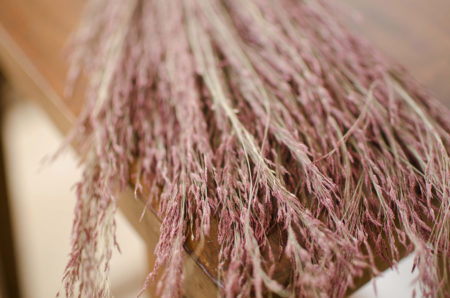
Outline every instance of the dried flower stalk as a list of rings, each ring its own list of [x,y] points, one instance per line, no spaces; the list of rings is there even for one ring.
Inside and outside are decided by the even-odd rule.
[[[379,273],[374,259],[382,259],[392,265],[400,259],[399,247],[415,253],[420,285],[424,295],[445,297],[448,284],[450,222],[449,173],[450,112],[434,100],[400,67],[384,60],[368,43],[339,24],[333,4],[323,0],[251,0],[146,0],[119,1],[90,0],[85,20],[77,35],[72,78],[83,67],[92,77],[84,112],[72,134],[86,153],[84,175],[77,188],[78,199],[73,230],[73,249],[64,279],[67,296],[109,296],[108,266],[114,245],[116,195],[131,182],[131,175],[137,175],[136,191],[140,193],[145,185],[148,202],[157,205],[162,222],[160,239],[155,252],[157,259],[154,271],[164,268],[158,288],[163,297],[181,296],[183,248],[188,232],[195,231],[196,240],[209,234],[213,218],[218,226],[220,294],[227,297],[263,296],[270,292],[283,296],[322,297],[343,297],[365,270],[374,275]],[[274,273],[280,258],[287,258],[292,266],[288,280],[276,280]],[[280,236],[279,243],[270,243],[269,236],[275,229]],[[137,173],[130,172],[137,165]]]

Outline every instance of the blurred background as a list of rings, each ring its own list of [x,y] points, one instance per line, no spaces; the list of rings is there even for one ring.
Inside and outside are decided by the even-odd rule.
[[[14,247],[16,268],[21,297],[39,298],[54,297],[60,287],[62,274],[68,257],[75,196],[71,188],[81,177],[74,152],[69,151],[51,164],[43,166],[41,160],[56,150],[64,138],[55,124],[59,117],[51,113],[53,106],[42,105],[41,95],[36,88],[51,89],[49,94],[61,96],[64,83],[65,58],[62,53],[68,35],[76,24],[84,1],[56,0],[0,0],[0,73],[4,72],[8,80],[0,82],[0,96],[2,109],[1,126],[1,138],[5,163],[5,174],[9,198],[9,206],[4,205],[7,192],[0,182],[0,196],[2,204],[0,208],[0,249]],[[354,10],[348,22],[353,29],[363,35],[390,57],[406,66],[435,96],[450,108],[450,0],[342,0],[343,4]],[[111,274],[112,291],[115,297],[136,297],[148,272],[146,247],[141,239],[119,212],[118,219],[118,239],[122,252],[113,256]],[[415,275],[411,272],[413,256],[409,256],[399,264],[398,271],[390,269],[376,280],[378,297],[371,282],[366,285],[354,294],[352,298],[387,297],[410,297],[413,290],[411,283]],[[29,63],[21,71],[34,79],[35,89],[26,87],[17,73],[15,59]],[[4,289],[13,287],[10,281],[14,279],[14,271],[5,272],[0,272],[0,298],[7,298]],[[4,236],[9,220],[10,216],[12,227],[12,240]],[[63,103],[76,112],[80,110],[74,103],[63,99]],[[5,261],[0,258],[0,267],[14,259],[9,255]]]

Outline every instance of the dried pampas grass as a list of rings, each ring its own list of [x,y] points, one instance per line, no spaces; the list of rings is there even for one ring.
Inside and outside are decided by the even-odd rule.
[[[450,112],[435,101],[400,67],[386,61],[368,44],[340,24],[332,1],[318,0],[140,0],[120,1],[90,0],[84,21],[75,39],[73,78],[83,67],[91,79],[84,111],[72,134],[85,154],[83,180],[78,184],[71,257],[64,276],[67,296],[97,297],[110,295],[108,281],[109,261],[116,244],[114,215],[118,193],[136,179],[136,193],[148,188],[146,200],[157,207],[162,222],[160,239],[156,249],[157,260],[153,273],[164,267],[158,292],[164,297],[181,296],[183,248],[187,234],[194,231],[196,239],[210,235],[211,225],[218,225],[215,239],[220,246],[216,276],[220,284],[220,294],[227,297],[274,294],[282,296],[317,297],[343,297],[363,273],[378,274],[376,258],[394,265],[400,258],[399,248],[416,254],[415,264],[423,294],[430,296],[445,296],[448,284],[450,221],[449,180]],[[282,279],[274,277],[281,260],[287,260],[289,277]],[[278,242],[269,240],[272,233],[277,233]]]

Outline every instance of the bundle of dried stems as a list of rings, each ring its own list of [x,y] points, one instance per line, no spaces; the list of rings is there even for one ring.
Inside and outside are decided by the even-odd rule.
[[[450,252],[449,148],[450,142],[450,112],[433,99],[400,67],[387,61],[370,45],[338,22],[336,5],[326,0],[90,0],[84,20],[75,38],[73,77],[83,68],[91,78],[84,111],[71,136],[84,154],[84,175],[77,187],[77,201],[73,231],[73,247],[64,278],[67,296],[97,297],[110,295],[108,281],[109,261],[116,244],[114,218],[117,194],[134,180],[137,194],[148,188],[146,199],[157,207],[162,222],[160,239],[155,252],[157,259],[154,272],[162,268],[164,273],[158,284],[162,297],[181,296],[183,248],[187,234],[193,231],[197,240],[209,234],[212,221],[217,225],[217,241],[220,246],[217,273],[220,294],[227,297],[274,294],[301,297],[343,297],[362,273],[378,274],[376,258],[394,265],[400,258],[399,247],[415,253],[415,265],[423,294],[447,296]],[[280,259],[287,259],[290,265],[290,275],[282,281],[273,277]],[[274,244],[268,237],[274,230],[279,236]]]

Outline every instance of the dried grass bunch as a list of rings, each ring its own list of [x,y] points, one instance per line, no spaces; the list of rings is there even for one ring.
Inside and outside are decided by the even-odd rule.
[[[281,296],[316,297],[343,297],[362,273],[379,274],[376,258],[394,265],[400,258],[399,248],[416,253],[415,265],[423,292],[428,296],[446,295],[444,282],[448,282],[449,264],[450,112],[433,99],[400,67],[385,60],[367,43],[344,27],[338,20],[335,4],[325,0],[128,0],[90,0],[84,22],[75,38],[73,78],[83,68],[91,78],[84,111],[72,134],[84,154],[84,175],[77,187],[77,201],[73,231],[73,248],[64,278],[67,296],[97,297],[109,296],[108,265],[116,243],[114,218],[117,194],[135,180],[136,193],[148,188],[145,199],[157,207],[162,222],[160,239],[155,252],[157,259],[154,271],[165,268],[158,288],[163,297],[181,297],[183,249],[187,234],[193,231],[197,239],[210,234],[211,226],[218,225],[215,239],[221,247],[216,275],[220,284],[220,294],[227,297],[263,296],[270,292]],[[283,281],[274,277],[281,259],[289,260],[290,274]],[[278,242],[269,240],[270,233],[277,233]]]

